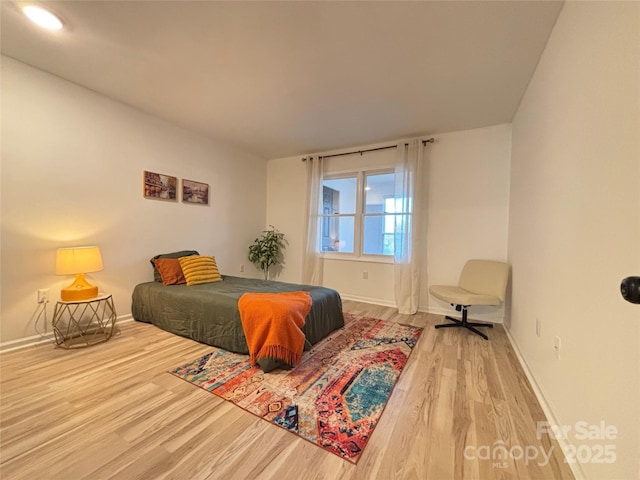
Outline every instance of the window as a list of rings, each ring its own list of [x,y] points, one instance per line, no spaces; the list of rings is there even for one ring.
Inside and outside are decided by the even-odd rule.
[[[322,251],[333,251],[347,253],[355,253],[355,223],[357,208],[357,203],[358,180],[357,176],[346,176],[341,178],[327,178],[323,181],[322,204],[322,220],[321,245]]]
[[[394,256],[398,229],[404,219],[404,202],[395,196],[395,173],[391,170],[379,170],[377,171],[362,171],[346,174],[325,176],[322,187],[321,228],[321,251],[343,253],[358,256],[369,255]]]

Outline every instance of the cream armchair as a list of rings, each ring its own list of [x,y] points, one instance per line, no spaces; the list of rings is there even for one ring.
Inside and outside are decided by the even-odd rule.
[[[489,323],[473,323],[467,321],[467,309],[472,306],[491,305],[499,305],[504,302],[509,274],[509,264],[502,262],[487,260],[469,260],[464,266],[457,286],[434,285],[429,288],[429,292],[435,297],[451,304],[457,311],[461,311],[462,318],[458,319],[447,316],[445,318],[455,323],[438,324],[434,328],[459,327],[464,327],[479,335],[487,341],[487,336],[475,327],[494,327]]]

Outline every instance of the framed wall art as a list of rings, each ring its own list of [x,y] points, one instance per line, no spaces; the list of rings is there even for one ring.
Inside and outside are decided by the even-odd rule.
[[[177,201],[177,177],[157,173],[148,171],[143,171],[143,194],[144,198],[173,201]]]
[[[185,203],[203,205],[209,205],[209,184],[189,180],[183,179],[182,182],[182,201]]]

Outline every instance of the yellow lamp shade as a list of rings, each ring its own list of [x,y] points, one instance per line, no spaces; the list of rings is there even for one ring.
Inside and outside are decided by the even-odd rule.
[[[84,300],[95,298],[98,294],[98,287],[90,284],[85,279],[84,274],[103,270],[103,266],[101,254],[99,248],[95,246],[82,247],[60,248],[57,250],[56,263],[56,275],[76,275],[75,281],[69,286],[61,290],[61,299],[64,301],[73,301]]]

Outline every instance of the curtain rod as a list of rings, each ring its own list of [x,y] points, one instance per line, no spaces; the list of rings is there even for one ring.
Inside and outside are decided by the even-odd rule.
[[[319,155],[320,157],[325,158],[336,157],[358,153],[361,155],[364,153],[375,151],[384,150],[393,148],[397,148],[397,145],[389,145],[389,146],[360,150],[353,151],[327,155]],[[434,143],[435,139],[432,137],[422,141],[423,147],[428,143]],[[306,156],[301,159],[304,163],[306,160]],[[405,143],[405,146],[410,145],[407,143]]]

